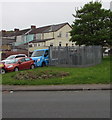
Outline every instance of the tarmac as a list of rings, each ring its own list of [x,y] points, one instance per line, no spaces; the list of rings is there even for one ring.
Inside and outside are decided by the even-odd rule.
[[[110,84],[76,84],[74,85],[1,85],[0,87],[2,91],[2,92],[7,91],[75,91],[90,90],[112,90],[112,88]]]

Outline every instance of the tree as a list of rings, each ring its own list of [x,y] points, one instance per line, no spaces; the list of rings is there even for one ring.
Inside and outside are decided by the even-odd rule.
[[[70,32],[71,38],[70,40],[77,43],[75,44],[77,45],[97,45],[106,46],[104,45],[112,46],[112,39],[110,35],[111,33],[112,35],[111,28],[112,24],[110,18],[111,20],[112,12],[112,11],[104,9],[102,9],[102,4],[99,2],[90,2],[86,4],[80,10],[76,10],[76,14],[74,15],[73,13],[73,15],[75,18],[75,20],[72,25],[72,30]]]

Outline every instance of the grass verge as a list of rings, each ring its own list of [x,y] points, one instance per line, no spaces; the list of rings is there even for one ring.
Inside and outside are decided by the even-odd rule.
[[[43,67],[36,68],[33,70],[27,70],[16,72],[7,73],[3,75],[2,76],[2,84],[6,85],[51,85],[68,84],[109,84],[111,82],[110,79],[110,58],[108,57],[103,59],[101,64],[94,66],[86,68],[71,68],[53,67]],[[32,78],[26,77],[27,79],[23,78],[25,77],[18,79],[16,78],[18,75],[19,73],[21,76],[22,77],[21,73],[24,74],[32,74],[34,72],[39,76],[43,73],[43,77]],[[53,76],[54,77],[49,77],[43,78],[47,75],[45,74],[48,73],[48,76],[50,75]],[[54,73],[58,74],[60,75],[55,76],[52,75],[56,74]],[[62,73],[66,74],[67,73],[65,76],[61,75]],[[49,71],[50,71],[49,74],[48,71]]]

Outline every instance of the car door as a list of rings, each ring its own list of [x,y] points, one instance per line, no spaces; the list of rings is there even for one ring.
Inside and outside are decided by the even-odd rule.
[[[27,60],[26,62],[25,58],[22,58],[18,61],[20,61],[19,68],[20,70],[27,69]]]
[[[49,62],[49,52],[50,51],[46,50],[44,56],[47,66]]]
[[[29,58],[25,58],[26,64],[26,69],[30,69],[31,65],[31,59]]]

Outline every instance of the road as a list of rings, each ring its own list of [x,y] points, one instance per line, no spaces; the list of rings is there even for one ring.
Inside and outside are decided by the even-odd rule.
[[[109,118],[110,116],[110,91],[106,91],[108,90],[104,91],[60,91],[38,92],[15,92],[11,93],[5,92],[3,94],[2,100],[3,98],[3,105],[2,103],[3,111],[2,109],[3,114],[3,118]]]

